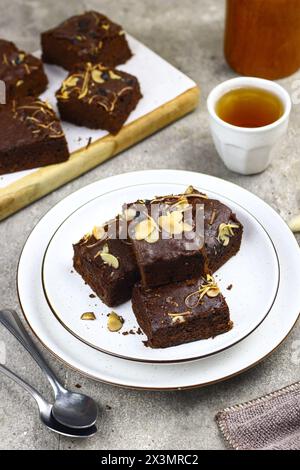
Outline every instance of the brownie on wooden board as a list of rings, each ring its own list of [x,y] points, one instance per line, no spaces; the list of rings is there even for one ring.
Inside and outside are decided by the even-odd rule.
[[[198,216],[198,207],[190,205],[190,211],[187,211],[189,205],[186,196],[183,194],[179,196],[156,197],[152,200],[141,201],[125,206],[124,211],[136,211],[137,215],[132,222],[129,231],[129,235],[140,272],[143,285],[147,287],[153,287],[184,280],[190,278],[197,277],[208,272],[208,263],[204,243],[203,226],[196,227],[197,217],[203,217],[203,210]]]
[[[48,81],[44,71],[43,64],[41,60],[17,48],[14,43],[1,39],[0,40],[0,80],[4,81],[6,88],[6,102],[16,98],[18,99],[27,96],[37,96],[44,92],[47,87]]]
[[[135,77],[125,72],[105,67],[99,64],[94,65],[89,62],[72,71],[62,84],[61,88],[56,92],[56,96],[61,117],[66,121],[71,122],[77,125],[97,129],[104,129],[111,133],[115,134],[119,131],[142,96],[140,90],[139,82]]]
[[[232,328],[228,306],[213,278],[209,274],[206,277],[163,286],[152,289],[145,289],[140,282],[133,288],[132,306],[139,325],[148,339],[146,344],[153,348],[165,348],[193,341],[210,338],[228,331]]]
[[[108,226],[106,225],[105,230],[96,226],[92,233],[85,236],[77,243],[73,245],[74,253],[73,264],[76,271],[80,274],[83,279],[107,306],[114,307],[130,299],[133,286],[139,279],[139,273],[131,250],[131,246],[125,240],[119,239],[110,239],[106,237]]]
[[[9,104],[0,106],[0,128],[2,135],[0,142],[0,174],[10,173],[62,162],[69,158],[69,153],[66,140],[59,120],[51,106],[47,103],[36,98],[27,97],[17,102],[14,100]]]
[[[114,23],[107,17],[95,11],[89,11],[80,15],[74,16],[66,20],[59,25],[41,34],[42,53],[43,61],[49,63],[61,66],[68,70],[73,69],[74,64],[87,62],[96,63],[101,63],[107,66],[112,67],[126,62],[132,55],[127,42],[124,31],[120,25]]]

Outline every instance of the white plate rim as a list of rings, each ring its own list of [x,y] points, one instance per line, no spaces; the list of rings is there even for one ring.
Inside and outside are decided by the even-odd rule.
[[[226,199],[226,200],[230,206],[230,201],[249,214],[250,218],[254,219],[259,225],[269,240],[274,251],[278,269],[278,275],[277,286],[273,298],[269,307],[264,314],[260,321],[239,338],[234,340],[226,345],[209,353],[199,355],[180,359],[141,359],[123,355],[106,350],[96,346],[79,336],[65,323],[51,303],[45,284],[44,272],[46,256],[52,241],[56,234],[59,230],[71,216],[81,209],[87,204],[100,197],[114,192],[113,190],[103,193],[99,196],[94,197],[80,205],[66,216],[49,238],[49,242],[44,251],[41,269],[41,281],[46,301],[53,314],[66,330],[78,339],[87,345],[96,349],[105,354],[108,354],[122,359],[145,363],[168,364],[193,361],[217,354],[233,346],[244,339],[256,330],[270,312],[276,300],[280,282],[280,264],[276,248],[270,235],[260,221],[246,208],[230,198],[220,194],[216,191],[209,190],[201,186],[201,191],[208,192],[217,198]],[[138,186],[144,183],[137,183],[129,187]],[[128,189],[125,187],[121,189]]]
[[[69,352],[64,350],[56,343],[51,348],[51,338],[44,332],[36,332],[34,326],[34,317],[31,312],[25,311],[22,301],[23,292],[20,283],[20,274],[23,268],[24,254],[33,234],[39,228],[38,223],[26,241],[19,260],[17,277],[18,293],[25,318],[34,333],[50,352],[72,368],[94,379],[116,385],[139,389],[164,390],[174,389],[193,388],[221,381],[238,374],[255,365],[274,351],[284,340],[295,324],[299,315],[300,293],[296,295],[297,307],[293,313],[288,309],[288,320],[282,326],[280,333],[276,332],[276,322],[273,326],[275,336],[272,341],[272,345],[266,345],[266,341],[260,343],[260,351],[255,347],[255,359],[245,359],[243,365],[231,365],[235,358],[226,364],[227,373],[215,371],[213,380],[192,380],[192,383],[174,384],[170,386],[164,383],[158,383],[156,387],[142,385],[136,381],[135,377],[124,378],[114,377],[112,381],[107,376],[107,371],[101,371],[91,372],[90,366],[83,370],[82,365],[76,358],[70,356]],[[122,180],[132,178],[147,181],[148,177],[167,180],[171,182],[175,179],[182,179],[200,187],[208,183],[224,186],[231,191],[235,191],[248,197],[258,204],[261,210],[271,212],[275,221],[280,224],[280,232],[289,238],[289,247],[294,251],[290,266],[285,266],[296,275],[289,280],[289,284],[298,284],[300,275],[295,267],[299,267],[300,255],[298,244],[287,226],[276,212],[262,200],[248,191],[230,182],[211,176],[192,172],[177,170],[149,170],[118,175],[101,180],[101,184],[119,184]],[[78,197],[82,197],[97,186],[100,182],[95,182],[81,189],[70,195],[55,206],[44,216],[49,216],[56,210],[59,205],[63,205]],[[269,316],[254,333],[234,347],[233,349],[240,345],[245,346],[253,336],[257,337],[265,327],[265,323],[275,322]],[[113,358],[116,363],[123,364],[129,361]],[[201,369],[202,360],[191,362]],[[225,355],[226,351],[214,356],[215,359]],[[98,352],[97,357],[103,358],[103,353]],[[168,368],[170,376],[171,366],[158,366]],[[60,353],[54,352],[55,348],[61,349]],[[275,230],[275,238],[279,237]],[[67,338],[70,333],[65,332]],[[214,369],[218,369],[217,365]]]

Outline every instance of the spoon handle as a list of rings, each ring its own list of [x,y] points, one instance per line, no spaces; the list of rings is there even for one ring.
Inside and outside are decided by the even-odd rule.
[[[27,332],[15,311],[6,309],[8,310],[0,310],[0,321],[15,337],[24,347],[30,354],[45,374],[47,377],[55,393],[64,392],[64,387],[60,383],[52,370],[46,362],[40,351],[39,351]]]
[[[1,372],[8,377],[13,380],[30,394],[36,401],[41,411],[42,410],[46,410],[49,406],[48,404],[34,387],[33,387],[12,371],[2,364],[0,364],[0,372]]]

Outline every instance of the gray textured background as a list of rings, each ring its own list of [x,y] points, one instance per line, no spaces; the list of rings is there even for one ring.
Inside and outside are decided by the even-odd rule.
[[[222,51],[224,0],[95,0],[91,1],[25,0],[0,0],[0,35],[31,51],[39,48],[39,33],[74,13],[92,7],[110,16],[123,25],[131,33],[199,83],[202,90],[202,101],[197,111],[25,209],[0,224],[0,257],[1,275],[0,290],[1,306],[19,309],[15,285],[15,276],[19,254],[26,238],[41,216],[63,197],[89,183],[108,176],[139,169],[168,168],[193,170],[221,177],[241,185],[261,197],[287,219],[299,209],[300,194],[298,188],[300,165],[298,151],[300,140],[298,129],[300,106],[294,106],[288,136],[279,148],[273,163],[265,173],[252,177],[242,177],[227,171],[216,154],[209,134],[205,100],[210,89],[219,82],[235,75],[224,63]],[[55,449],[84,448],[103,449],[116,448],[223,449],[224,445],[214,421],[216,411],[231,404],[251,399],[298,380],[300,367],[295,349],[300,330],[299,322],[284,344],[269,358],[253,369],[226,382],[198,390],[164,393],[130,391],[96,383],[68,370],[44,351],[49,360],[69,387],[73,388],[78,384],[96,399],[101,407],[98,435],[84,443],[52,435],[40,425],[34,402],[9,380],[1,377],[0,382],[0,449]],[[0,346],[6,345],[7,363],[49,396],[49,388],[40,372],[13,339],[0,328]],[[293,80],[300,78],[300,73],[280,82],[290,91]]]

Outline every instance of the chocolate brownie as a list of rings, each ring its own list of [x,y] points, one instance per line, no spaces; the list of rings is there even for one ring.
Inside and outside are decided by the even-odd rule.
[[[74,251],[74,256],[73,261],[75,270],[81,275],[84,280],[103,301],[107,306],[114,307],[130,299],[133,286],[139,279],[139,274],[131,248],[127,241],[122,239],[111,239],[107,237],[108,225],[103,228],[95,227],[92,233],[87,235],[77,243],[73,245]]]
[[[132,55],[127,42],[123,29],[105,16],[95,11],[89,11],[80,15],[74,16],[66,20],[58,26],[41,34],[42,49],[43,53],[42,57],[44,62],[59,65],[68,70],[72,70],[75,64],[88,62],[95,63],[101,63],[107,66],[112,67],[126,62]]]
[[[229,207],[217,200],[209,199],[204,202],[205,208],[205,247],[209,262],[209,266],[212,272],[214,272],[222,266],[239,251],[241,243],[243,231],[243,226],[238,220],[236,216]]]
[[[243,226],[238,220],[236,216],[229,207],[222,203],[218,200],[209,198],[205,195],[194,188],[191,185],[184,194],[190,204],[203,204],[205,217],[204,222],[204,227],[205,247],[210,270],[214,272],[224,264],[239,251],[243,232]]]
[[[230,319],[228,306],[213,278],[208,274],[207,277],[163,286],[152,289],[146,289],[139,283],[133,288],[132,306],[139,325],[148,338],[147,345],[153,348],[164,348],[202,339],[206,339],[228,331],[233,327]]]
[[[194,207],[204,207],[204,229],[205,251],[207,257],[209,270],[213,273],[224,264],[239,251],[241,243],[243,231],[243,226],[231,209],[227,206],[218,200],[209,198],[206,194],[202,193],[191,186],[184,193],[176,195],[169,195],[156,198],[163,204],[167,204],[171,206],[175,204],[187,203]]]
[[[110,69],[98,64],[94,65],[87,63],[68,75],[62,84],[61,88],[57,91],[56,96],[61,117],[65,120],[81,126],[97,129],[103,129],[115,134],[119,131],[131,112],[136,106],[141,96],[138,80],[134,76],[122,71]]]
[[[19,102],[13,101],[6,105],[0,106],[0,126],[2,137],[0,140],[0,174],[10,173],[34,168],[51,164],[62,162],[68,159],[69,155],[67,144],[60,122],[55,113],[49,104],[38,99],[30,97],[26,97]]]
[[[138,201],[124,210],[136,211],[137,216],[132,221],[129,227],[129,236],[140,272],[143,285],[147,287],[153,287],[197,277],[208,272],[208,263],[204,243],[203,219],[204,217],[203,206],[199,207],[189,204],[185,196],[181,194],[181,198],[174,196],[158,197],[150,201]]]
[[[1,39],[0,40],[0,80],[4,81],[6,88],[6,102],[8,102],[14,98],[19,98],[27,96],[38,96],[47,89],[48,80],[43,67],[42,61],[35,57],[20,50],[11,42]]]

